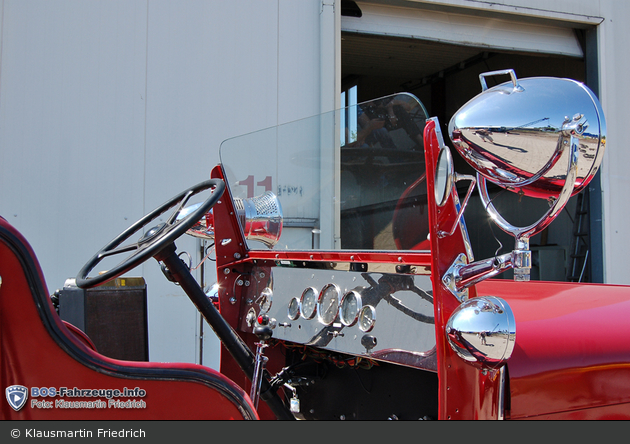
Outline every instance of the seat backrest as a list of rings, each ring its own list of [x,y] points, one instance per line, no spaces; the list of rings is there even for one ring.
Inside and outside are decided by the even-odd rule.
[[[240,387],[223,375],[209,368],[193,364],[150,363],[115,360],[99,354],[70,332],[58,316],[51,303],[39,264],[31,247],[17,230],[0,217],[0,378],[3,390],[15,386],[27,387],[27,401],[17,410],[8,401],[1,403],[0,416],[2,420],[25,419],[51,420],[56,419],[88,420],[131,419],[137,420],[176,419],[258,419],[257,414],[248,396]]]

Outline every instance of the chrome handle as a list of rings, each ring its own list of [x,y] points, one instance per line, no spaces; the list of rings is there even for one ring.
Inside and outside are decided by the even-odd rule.
[[[497,75],[510,75],[515,91],[525,91],[519,84],[514,69],[507,69],[505,70],[501,70],[483,73],[479,75],[480,83],[481,81],[482,91],[486,91],[488,89],[485,77]]]

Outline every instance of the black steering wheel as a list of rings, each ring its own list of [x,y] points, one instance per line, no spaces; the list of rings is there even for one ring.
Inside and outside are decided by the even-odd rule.
[[[127,272],[154,256],[173,243],[207,213],[214,206],[225,190],[225,183],[219,179],[210,179],[194,186],[177,195],[139,220],[115,238],[98,252],[82,267],[76,278],[77,286],[84,289],[98,286]],[[131,252],[123,261],[109,270],[101,273],[96,276],[88,278],[89,273],[105,258],[127,252]],[[137,242],[122,246],[120,245],[173,207],[177,207],[166,221],[151,228],[143,234]],[[201,204],[183,217],[177,218],[190,198],[208,189],[212,189],[211,195]]]

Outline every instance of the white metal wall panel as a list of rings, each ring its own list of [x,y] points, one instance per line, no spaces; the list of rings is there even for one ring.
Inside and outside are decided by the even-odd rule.
[[[274,125],[277,111],[277,2],[220,2],[192,1],[186,2],[150,1],[148,7],[146,151],[144,184],[146,188],[146,210],[150,210],[178,191],[210,177],[211,169],[219,162],[218,149],[222,140],[256,129]],[[143,267],[145,276],[151,277],[150,297],[151,351],[153,360],[172,360],[189,361],[195,359],[196,310],[180,289],[165,280],[153,260]],[[185,249],[194,255],[196,242],[186,237],[178,241],[179,250]],[[242,28],[243,15],[258,18],[247,22],[247,32]],[[208,280],[212,281],[215,273],[210,263]],[[212,366],[215,359],[206,356],[205,363]],[[213,337],[206,325],[206,338]]]
[[[2,49],[0,69],[0,213],[26,235],[39,258],[51,292],[63,285],[95,251],[138,218],[186,187],[208,178],[212,167],[218,163],[218,148],[223,139],[320,112],[320,80],[319,27],[320,1],[258,0],[173,2],[165,0],[2,0]],[[198,361],[198,315],[180,288],[166,281],[154,260],[134,274],[142,273],[148,284],[150,359],[156,361]],[[212,340],[204,346],[204,364],[216,367],[219,347]],[[177,245],[195,256],[199,243],[187,236]]]
[[[600,66],[600,98],[607,121],[607,146],[602,167],[602,187],[604,234],[605,276],[606,282],[617,284],[630,284],[630,273],[628,273],[628,253],[630,249],[630,238],[628,234],[630,215],[630,205],[628,205],[628,190],[630,190],[630,177],[628,173],[630,162],[630,151],[627,147],[627,126],[626,122],[630,121],[630,86],[626,75],[630,70],[630,59],[626,42],[630,41],[630,29],[627,25],[630,20],[630,2],[601,1],[602,16],[607,17],[598,28],[598,35]]]
[[[567,27],[557,27],[511,20],[459,14],[422,9],[395,7],[384,5],[357,2],[362,11],[362,18],[343,17],[341,24],[344,31],[423,39],[461,45],[525,52],[556,54],[578,57],[583,57],[582,50],[574,34],[573,30]]]
[[[3,1],[3,27],[0,83],[0,213],[25,234],[38,254],[51,292],[63,285],[65,278],[74,276],[84,262],[107,241],[102,234],[120,231],[143,213],[143,179],[145,100],[146,2],[141,0],[104,2],[60,1],[7,1]]]

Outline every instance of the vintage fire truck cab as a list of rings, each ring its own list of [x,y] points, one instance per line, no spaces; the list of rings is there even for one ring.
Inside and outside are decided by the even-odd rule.
[[[285,403],[293,405],[295,416],[310,419],[396,419],[583,418],[628,417],[630,390],[622,388],[629,371],[625,335],[609,334],[604,324],[624,329],[623,313],[630,307],[628,288],[530,281],[531,255],[529,239],[547,227],[572,196],[584,189],[596,172],[604,154],[606,127],[603,113],[595,95],[582,84],[566,79],[546,78],[518,79],[512,70],[480,75],[482,92],[458,111],[447,128],[455,149],[478,173],[471,175],[457,174],[439,122],[428,117],[422,104],[411,94],[399,94],[228,140],[221,145],[221,163],[212,174],[226,182],[228,191],[207,217],[191,231],[215,240],[218,287],[214,289],[221,314],[249,345],[263,351],[273,387],[283,386]],[[514,237],[514,247],[489,258],[474,258],[463,213],[476,185],[490,217],[500,228]],[[487,185],[548,201],[548,209],[535,223],[522,227],[506,221],[495,207]],[[242,373],[225,352],[221,371],[247,388]],[[488,90],[486,77],[510,74],[509,81]],[[487,280],[508,269],[513,270],[514,280]],[[270,337],[259,339],[262,322]]]
[[[448,123],[448,139],[475,173],[458,174],[441,125],[412,94],[398,94],[227,140],[220,147],[220,160],[209,180],[177,196],[121,234],[90,260],[77,276],[78,287],[98,286],[153,256],[160,262],[167,277],[182,287],[222,341],[220,378],[246,417],[289,419],[595,419],[630,419],[630,348],[626,315],[630,310],[630,288],[621,286],[530,281],[532,261],[529,239],[546,228],[574,195],[584,190],[602,162],[606,139],[605,118],[596,96],[583,83],[557,78],[519,78],[510,70],[480,75],[482,92],[461,108]],[[475,258],[463,213],[477,187],[484,206],[495,225],[513,236],[515,244],[489,258]],[[201,288],[177,254],[175,240],[185,232],[215,244],[217,283],[210,290]],[[527,226],[505,220],[493,202],[498,189],[546,201],[548,208]],[[99,262],[128,251],[130,257],[109,268]],[[487,77],[510,74],[511,80],[488,89]],[[125,364],[104,361],[112,373],[124,372]],[[141,239],[127,247],[120,246],[145,226]],[[199,191],[214,190],[206,201],[194,203]],[[493,279],[509,269],[514,280]],[[167,218],[162,216],[175,206],[176,210]]]

